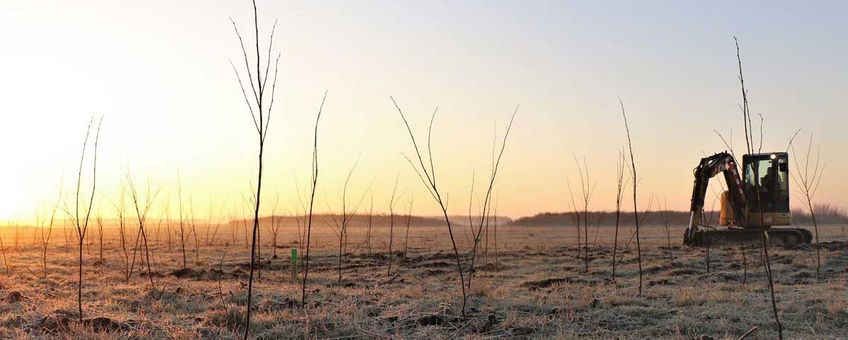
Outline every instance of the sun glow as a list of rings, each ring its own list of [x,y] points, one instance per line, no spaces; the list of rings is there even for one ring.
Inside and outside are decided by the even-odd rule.
[[[268,3],[267,17],[279,17],[277,42],[282,50],[278,96],[267,143],[267,196],[280,195],[280,210],[296,212],[309,175],[312,121],[324,90],[329,90],[319,144],[321,171],[319,198],[334,205],[350,164],[361,158],[350,187],[357,191],[372,190],[380,204],[396,176],[417,202],[429,202],[429,197],[400,153],[410,153],[403,127],[388,98],[392,94],[404,108],[420,137],[426,132],[430,111],[440,106],[432,140],[439,178],[452,199],[451,209],[459,209],[469,193],[471,174],[488,171],[492,138],[502,131],[514,105],[521,104],[496,189],[501,214],[516,216],[569,209],[565,179],[578,176],[572,155],[584,156],[597,181],[596,210],[613,208],[615,158],[625,142],[616,96],[620,94],[628,107],[643,190],[666,200],[671,209],[687,209],[691,186],[691,169],[701,155],[725,149],[712,129],[728,133],[738,124],[738,93],[731,34],[738,26],[694,21],[715,33],[670,32],[658,23],[623,22],[603,13],[629,10],[570,4],[557,11],[534,5],[479,12],[465,4],[413,5],[411,9],[370,4]],[[253,12],[237,3],[151,1],[137,7],[109,1],[85,0],[86,5],[61,1],[4,2],[0,22],[8,48],[0,56],[0,94],[0,139],[6,163],[0,170],[0,220],[31,220],[54,203],[61,186],[66,206],[75,183],[85,125],[92,116],[104,116],[95,204],[98,213],[108,216],[129,170],[136,184],[162,191],[156,203],[175,211],[178,181],[199,215],[223,206],[223,216],[240,214],[257,169],[252,124],[228,60],[239,62],[241,57],[228,17],[246,26]],[[765,145],[784,149],[787,139],[800,125],[822,137],[822,150],[840,150],[847,142],[837,127],[848,125],[836,90],[848,87],[844,77],[836,77],[845,66],[816,54],[809,57],[822,61],[795,68],[787,50],[839,55],[839,51],[805,47],[807,36],[787,38],[780,46],[745,45],[746,80],[755,91],[751,103],[764,112],[766,126]],[[820,97],[793,96],[809,74],[822,75]],[[821,188],[820,199],[839,204],[848,183],[836,180]],[[680,49],[669,55],[654,53],[671,44],[694,44],[704,48]],[[848,159],[828,160],[829,173],[846,172]],[[433,204],[416,204],[419,214],[437,214]],[[797,114],[802,108],[817,112],[813,122]],[[442,29],[434,30],[431,18],[439,18]],[[626,40],[616,32],[631,31]],[[807,74],[791,71],[813,67]],[[272,24],[270,20],[259,22],[266,29]],[[529,15],[533,20],[510,20]],[[737,128],[735,144],[742,140]]]

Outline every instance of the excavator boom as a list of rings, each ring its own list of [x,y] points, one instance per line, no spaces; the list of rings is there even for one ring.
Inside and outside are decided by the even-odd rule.
[[[684,239],[684,243],[689,243],[694,237],[701,222],[709,180],[722,172],[728,187],[729,197],[734,214],[737,218],[744,216],[745,197],[741,178],[737,166],[735,158],[730,154],[726,152],[721,152],[708,157],[702,158],[698,166],[693,170],[695,178],[690,208],[690,219]]]

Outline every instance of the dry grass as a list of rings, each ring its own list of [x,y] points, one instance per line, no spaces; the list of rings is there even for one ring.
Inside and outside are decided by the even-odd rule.
[[[355,222],[350,228],[349,260],[343,266],[345,280],[337,284],[335,236],[325,225],[315,229],[308,309],[299,309],[300,285],[289,281],[288,257],[262,259],[263,278],[257,281],[251,334],[258,338],[322,338],[345,337],[376,338],[482,338],[486,337],[689,338],[707,335],[717,338],[736,338],[756,325],[759,329],[751,338],[772,338],[776,336],[758,253],[749,251],[750,270],[747,285],[741,284],[740,251],[732,248],[712,248],[712,272],[706,273],[702,250],[674,245],[675,261],[668,265],[664,227],[642,228],[645,285],[642,297],[637,296],[638,277],[634,246],[624,250],[624,260],[617,269],[617,283],[610,282],[612,227],[603,227],[588,274],[575,256],[573,227],[500,227],[499,234],[500,263],[480,263],[468,299],[468,320],[462,321],[451,244],[443,238],[444,226],[411,227],[408,256],[394,253],[396,266],[391,278],[386,276],[388,226],[375,225],[372,234],[373,255],[367,256],[364,241],[368,225]],[[57,237],[49,250],[46,278],[40,270],[41,253],[39,240],[20,239],[17,251],[6,245],[13,269],[0,274],[0,332],[1,338],[199,338],[238,338],[243,330],[244,307],[247,297],[244,281],[249,269],[249,248],[242,244],[228,245],[222,242],[200,249],[200,265],[180,273],[182,255],[176,247],[168,253],[164,235],[160,244],[151,244],[152,269],[160,291],[151,292],[144,271],[125,284],[118,230],[105,225],[104,264],[96,265],[97,245],[85,248],[83,300],[87,320],[81,325],[75,319],[75,245]],[[815,254],[807,249],[771,249],[776,291],[786,338],[838,338],[848,334],[848,296],[845,292],[848,246],[841,226],[825,226],[820,229],[822,240],[822,282],[815,281]],[[296,247],[297,231],[295,225],[283,225],[278,243],[282,249]],[[11,243],[15,235],[10,231],[0,235]],[[622,235],[631,235],[633,228],[622,228]],[[682,235],[683,228],[674,228],[671,235]],[[21,237],[36,234],[22,228]],[[466,254],[472,244],[459,244]],[[221,255],[228,249],[221,266]]]

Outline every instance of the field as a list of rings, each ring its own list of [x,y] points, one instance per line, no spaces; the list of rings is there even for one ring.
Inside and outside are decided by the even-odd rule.
[[[683,228],[672,228],[670,250],[663,227],[649,226],[642,229],[644,284],[642,296],[638,296],[638,277],[632,226],[621,229],[619,252],[622,256],[615,283],[611,281],[612,227],[601,227],[591,239],[589,273],[582,272],[583,261],[576,259],[575,228],[498,226],[496,247],[493,230],[475,271],[469,293],[467,319],[463,320],[456,265],[444,226],[414,226],[410,229],[407,253],[403,255],[405,226],[395,225],[392,272],[388,274],[388,225],[374,226],[371,255],[364,244],[365,226],[358,221],[351,228],[340,283],[337,270],[338,240],[328,227],[318,226],[314,232],[307,308],[300,308],[300,285],[290,280],[289,249],[298,247],[297,227],[286,224],[279,233],[277,258],[271,258],[270,232],[263,229],[261,273],[256,281],[251,335],[257,338],[490,338],[502,337],[607,338],[736,338],[757,326],[748,338],[775,339],[776,335],[759,247],[747,247],[744,264],[740,247],[710,249],[708,272],[705,250],[679,246]],[[153,281],[156,288],[151,290],[146,266],[139,252],[132,277],[126,281],[124,255],[115,226],[104,226],[101,263],[98,228],[91,228],[84,248],[83,323],[78,322],[76,302],[77,251],[72,229],[54,228],[47,254],[47,270],[43,272],[38,230],[23,227],[3,232],[5,270],[0,277],[0,338],[240,338],[243,324],[249,252],[241,226],[221,225],[215,240],[210,239],[205,225],[186,238],[187,269],[182,271],[182,254],[174,226],[169,247],[163,223],[148,227]],[[770,252],[783,328],[786,338],[841,338],[848,335],[848,296],[845,292],[848,245],[844,226],[822,226],[822,278],[816,281],[815,250],[774,248]],[[461,249],[468,253],[468,226],[455,226]],[[134,241],[135,230],[126,234]]]

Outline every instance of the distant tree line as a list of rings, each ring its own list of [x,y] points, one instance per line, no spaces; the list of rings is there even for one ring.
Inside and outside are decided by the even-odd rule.
[[[445,224],[444,219],[440,217],[418,216],[410,216],[410,226],[440,226]],[[261,223],[266,224],[271,223],[272,219],[277,221],[277,223],[288,224],[296,224],[298,218],[303,218],[303,216],[284,215],[275,217],[267,216],[260,218]],[[313,219],[314,223],[319,226],[329,225],[333,223],[333,214],[314,214]],[[388,225],[390,222],[390,214],[377,214],[375,213],[372,218],[373,225]],[[369,214],[356,214],[350,217],[351,223],[358,224],[367,224],[369,219]],[[451,222],[460,225],[468,225],[468,216],[450,216]],[[505,225],[511,223],[512,219],[501,216],[496,217],[492,216],[491,219],[501,225]],[[235,224],[242,224],[243,220],[232,220],[228,223]],[[339,214],[334,217],[339,218]]]
[[[571,212],[545,212],[533,216],[517,218],[509,224],[516,226],[571,226],[575,224]],[[669,225],[687,225],[691,214],[687,211],[650,211],[644,218],[640,217],[640,224],[655,226],[664,224],[660,215],[667,216]],[[817,204],[814,208],[818,222],[826,224],[848,224],[848,213],[844,210],[829,204]],[[614,224],[615,218],[615,212],[601,211],[591,211],[587,214],[590,225],[600,225],[605,226]],[[801,210],[792,210],[794,223],[800,225],[812,225],[812,219],[809,213]],[[719,211],[709,211],[704,213],[705,223],[717,226]],[[633,216],[626,216],[622,215],[620,223],[625,225],[634,223]]]

